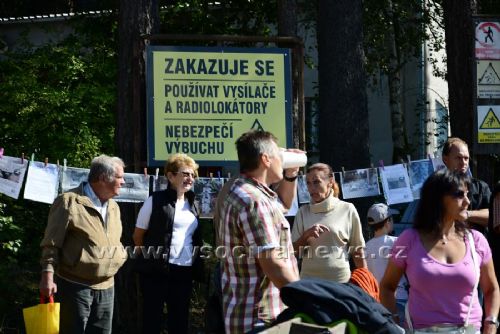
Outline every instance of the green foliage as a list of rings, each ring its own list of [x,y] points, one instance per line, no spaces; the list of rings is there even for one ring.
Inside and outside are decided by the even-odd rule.
[[[160,13],[162,23],[161,32],[168,33],[199,34],[217,34],[240,35],[257,35],[266,36],[271,34],[270,24],[276,24],[276,0],[267,1],[229,0],[223,0],[216,3],[204,0],[186,0],[182,1],[176,1],[175,5],[169,6]]]
[[[65,38],[58,38],[59,31],[47,30],[47,34],[54,36],[58,40],[35,47],[26,40],[19,47],[6,53],[0,60],[0,146],[5,148],[5,155],[12,156],[35,153],[36,161],[48,156],[51,163],[67,157],[69,165],[84,167],[88,166],[92,157],[102,152],[113,153],[114,146],[117,64],[115,36],[116,17],[93,18],[91,22],[84,20],[75,20],[69,23],[72,30]],[[37,302],[38,294],[40,243],[46,223],[49,209],[48,205],[20,199],[14,200],[0,194],[0,292],[0,320],[3,324],[14,323],[19,329],[22,325],[21,308]]]
[[[0,100],[0,143],[6,150],[6,155],[19,155],[23,152],[27,153],[36,152],[38,158],[48,157],[52,161],[58,159],[67,158],[69,163],[79,166],[87,166],[91,158],[102,151],[113,152],[114,110],[116,102],[116,53],[106,34],[102,34],[101,39],[87,35],[71,35],[59,42],[43,45],[35,49],[28,45],[21,49],[8,52],[4,60],[0,62],[0,81],[2,85]],[[80,28],[78,23],[75,28]]]
[[[0,256],[2,260],[0,264],[0,316],[6,324],[19,324],[21,320],[20,308],[38,303],[38,292],[39,268],[38,263],[40,251],[39,246],[49,207],[43,204],[26,201],[17,201],[0,194],[0,249]]]
[[[422,6],[422,1],[418,0],[381,0],[379,1],[364,1],[364,44],[366,59],[366,69],[369,74],[374,74],[381,70],[384,74],[388,74],[392,71],[399,71],[405,63],[419,56],[422,43],[427,37],[425,28],[428,24],[430,19],[427,11]],[[396,47],[396,54],[393,54],[388,45],[388,36],[392,34],[394,36],[394,40]],[[395,69],[390,65],[395,57],[398,65]]]

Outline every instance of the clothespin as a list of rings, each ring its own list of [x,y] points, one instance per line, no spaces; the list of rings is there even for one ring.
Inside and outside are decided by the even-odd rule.
[[[345,170],[343,166],[341,168],[342,172],[341,176],[342,174],[342,178],[345,174]]]
[[[231,173],[229,171],[228,173],[228,179],[232,178],[231,177]]]
[[[374,166],[373,162],[370,162],[370,168],[373,169],[374,167]]]
[[[379,160],[379,166],[383,169],[381,170],[385,170],[384,163],[384,161],[383,160]]]
[[[213,176],[213,173],[209,173],[209,176],[212,180]]]
[[[148,177],[148,172],[147,167],[144,167],[143,171],[145,179],[146,178]]]
[[[45,157],[44,162],[44,167],[47,167],[48,163],[48,157]]]
[[[221,177],[221,172],[219,171],[217,171],[217,177],[220,181]]]
[[[400,161],[402,165],[403,165],[406,169],[407,165],[403,158],[401,158]]]
[[[35,155],[33,152],[31,156],[31,160],[33,163]]]
[[[23,153],[21,153],[21,164],[24,164],[25,154]]]
[[[63,160],[63,170],[66,171],[67,167],[67,160],[65,157]]]
[[[2,147],[0,147],[0,159],[3,158],[4,150],[4,148]]]
[[[158,179],[159,173],[159,168],[156,168],[155,171],[155,180]]]

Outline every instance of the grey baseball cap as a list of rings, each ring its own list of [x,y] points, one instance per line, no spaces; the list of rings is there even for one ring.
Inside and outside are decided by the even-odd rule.
[[[379,223],[390,217],[394,214],[399,214],[399,211],[390,208],[386,204],[382,203],[376,203],[378,204],[373,204],[369,209],[367,215],[368,224],[372,225],[375,224]]]

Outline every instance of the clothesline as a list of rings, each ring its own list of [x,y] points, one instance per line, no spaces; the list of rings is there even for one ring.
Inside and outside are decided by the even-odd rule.
[[[347,171],[334,172],[342,188],[341,199],[347,199],[384,195],[387,205],[410,202],[419,198],[420,188],[429,175],[444,166],[440,158],[429,158],[406,163],[384,166],[382,161],[380,167],[364,168]],[[29,161],[23,157],[13,157],[2,155],[0,159],[0,192],[17,200],[24,184],[23,198],[31,200],[51,204],[58,194],[76,187],[82,182],[86,180],[90,169],[66,166],[66,161],[61,165],[48,163],[47,159],[43,162],[33,160]],[[115,200],[119,202],[143,202],[154,191],[165,189],[168,185],[165,177],[159,175],[159,168],[154,175],[148,175],[146,168],[143,174],[131,173],[125,173],[125,183]],[[203,215],[210,217],[213,211],[216,197],[228,177],[217,177],[201,177],[196,179],[193,189],[195,193]],[[298,178],[298,189],[296,199],[301,205],[310,201],[304,174]]]

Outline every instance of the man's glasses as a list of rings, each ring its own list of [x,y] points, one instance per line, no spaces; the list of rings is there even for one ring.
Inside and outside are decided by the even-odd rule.
[[[183,175],[183,177],[190,177],[194,179],[197,177],[195,173],[193,173],[180,171],[178,172],[174,172],[174,174],[179,174],[179,173]]]
[[[464,199],[466,195],[466,192],[462,190],[458,190],[458,191],[453,192],[450,194],[453,198],[460,199]]]

